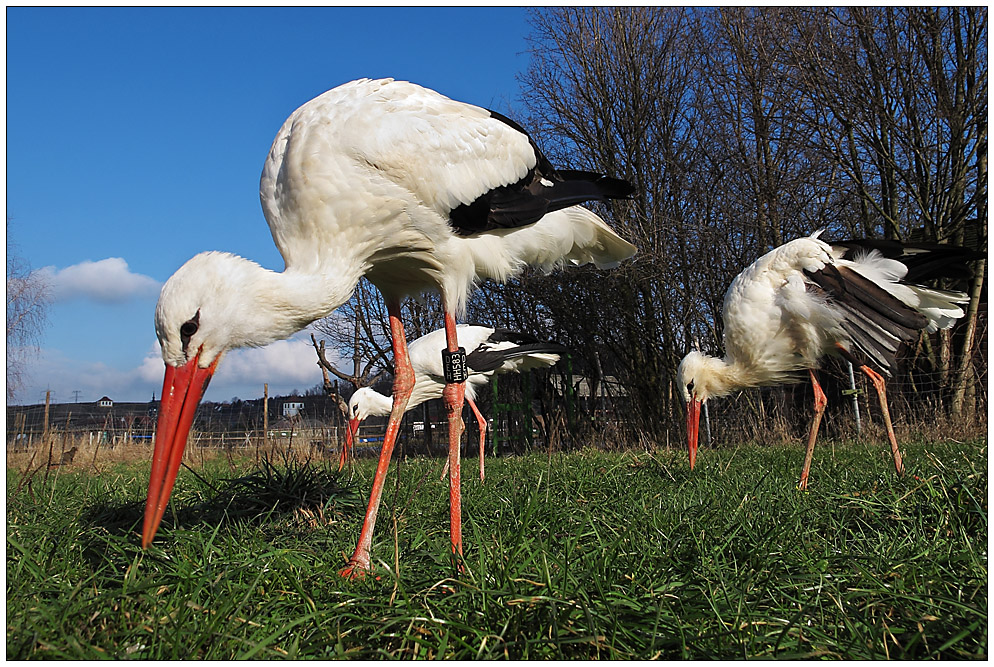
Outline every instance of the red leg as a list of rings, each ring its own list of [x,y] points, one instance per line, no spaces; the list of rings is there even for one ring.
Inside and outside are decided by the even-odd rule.
[[[449,465],[449,459],[446,455],[445,461],[442,472],[440,476],[440,481],[444,481],[448,477]]]
[[[351,578],[364,575],[370,568],[370,547],[383,487],[401,421],[414,385],[414,372],[409,359],[404,331],[400,318],[399,301],[391,300],[387,304],[390,322],[394,360],[393,404],[377,467],[367,510],[357,546],[348,566],[340,571],[340,575]]]
[[[904,471],[902,459],[897,442],[889,412],[887,403],[884,378],[864,364],[861,369],[869,378],[877,391],[889,441],[891,446],[893,458],[898,476],[903,475]]]
[[[827,399],[818,381],[815,373],[813,369],[809,369],[810,378],[811,378],[815,401],[814,410],[814,416],[811,424],[804,462],[798,488],[802,490],[806,489],[816,439],[822,417],[827,404]]]
[[[452,553],[462,557],[461,513],[460,448],[460,441],[463,429],[461,414],[464,398],[465,382],[460,383],[447,383],[443,392],[443,398],[449,420],[449,457],[450,532]],[[459,349],[455,319],[451,312],[446,308],[444,316],[448,352],[455,352]]]
[[[486,420],[481,413],[473,400],[467,398],[466,401],[476,417],[479,427],[479,459],[480,479],[482,484],[485,478],[484,469],[485,436],[487,429],[487,424]]]

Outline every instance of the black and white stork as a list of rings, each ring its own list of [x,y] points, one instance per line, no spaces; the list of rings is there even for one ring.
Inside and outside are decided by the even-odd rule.
[[[960,305],[969,301],[966,293],[929,288],[914,283],[947,275],[963,276],[966,261],[979,258],[980,254],[954,246],[931,244],[903,244],[895,241],[863,240],[827,243],[819,239],[820,231],[808,237],[795,239],[763,255],[734,279],[725,295],[723,307],[725,357],[718,359],[693,350],[681,361],[676,379],[687,405],[688,450],[691,469],[696,459],[701,403],[741,389],[797,381],[799,372],[807,371],[814,389],[815,405],[799,487],[806,488],[815,442],[827,400],[815,372],[824,356],[838,353],[853,363],[869,378],[878,395],[897,474],[903,474],[903,463],[888,410],[884,376],[892,375],[900,344],[916,340],[922,328],[930,332],[950,327],[965,314]]]
[[[465,370],[455,326],[474,281],[487,278],[502,281],[531,265],[547,271],[569,263],[611,268],[635,254],[635,247],[617,235],[601,218],[578,203],[629,198],[635,189],[626,181],[592,172],[554,169],[522,127],[496,112],[452,100],[411,82],[363,79],[341,85],[304,104],[287,119],[274,140],[261,175],[260,200],[274,240],[286,264],[282,273],[268,270],[247,259],[223,252],[200,253],[183,265],[162,287],[154,321],[166,368],[142,539],[147,548],[163,516],[199,400],[226,350],[244,346],[261,346],[287,337],[346,302],[363,275],[382,292],[389,312],[395,370],[391,413],[360,538],[343,576],[359,575],[369,569],[371,541],[383,485],[400,421],[416,384],[399,315],[400,300],[432,289],[442,293],[449,375],[443,394],[450,423],[449,479],[451,552],[462,554],[459,448]]]

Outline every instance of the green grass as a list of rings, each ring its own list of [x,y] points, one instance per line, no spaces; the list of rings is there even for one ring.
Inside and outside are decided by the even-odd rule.
[[[683,451],[615,455],[596,452],[488,460],[485,486],[473,476],[474,461],[463,468],[465,572],[456,577],[448,552],[447,496],[438,460],[410,460],[391,471],[372,548],[378,576],[351,583],[336,574],[353,550],[361,522],[374,462],[360,462],[351,475],[339,476],[324,467],[278,464],[260,469],[247,465],[234,476],[224,462],[182,474],[154,546],[144,553],[137,542],[149,465],[122,467],[101,474],[63,473],[15,492],[20,475],[7,471],[7,658],[87,659],[374,658],[532,659],[751,658],[985,658],[987,654],[987,449],[985,441],[907,444],[903,449],[909,474],[901,480],[892,473],[885,448],[875,445],[824,445],[817,451],[808,493],[795,489],[802,453],[798,448],[743,448],[701,452],[695,472],[688,472]]]

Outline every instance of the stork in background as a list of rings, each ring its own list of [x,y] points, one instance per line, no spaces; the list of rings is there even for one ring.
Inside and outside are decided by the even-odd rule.
[[[687,405],[688,450],[691,470],[695,464],[701,404],[706,401],[741,389],[798,381],[797,373],[807,370],[814,390],[815,404],[799,486],[806,489],[817,434],[827,401],[815,374],[823,356],[838,353],[853,363],[869,378],[878,395],[897,474],[903,474],[903,464],[888,410],[884,376],[891,376],[896,367],[896,355],[901,344],[915,341],[922,329],[932,332],[950,327],[965,314],[960,305],[970,300],[965,293],[924,287],[913,283],[949,275],[960,277],[966,272],[965,262],[982,257],[980,253],[953,246],[933,244],[903,244],[895,241],[855,240],[829,244],[818,239],[823,230],[805,238],[793,240],[765,254],[736,277],[726,293],[723,306],[725,357],[720,359],[692,351],[681,361],[676,379]]]
[[[533,336],[519,332],[476,325],[462,324],[457,327],[458,341],[461,347],[472,351],[467,354],[466,361],[468,372],[465,389],[465,399],[476,418],[479,428],[479,465],[480,481],[484,481],[484,453],[487,422],[475,404],[478,391],[488,384],[493,375],[513,372],[519,373],[556,364],[568,350],[555,343],[541,341]],[[445,329],[438,329],[416,340],[408,345],[409,356],[415,375],[414,387],[407,404],[408,411],[426,401],[442,397],[445,384],[441,353],[446,347]],[[360,423],[369,416],[384,416],[391,413],[393,399],[364,386],[352,394],[349,403],[350,419],[340,460],[340,471],[343,466]]]
[[[449,420],[449,482],[451,550],[462,554],[459,446],[465,375],[464,352],[459,351],[455,320],[463,311],[472,283],[483,278],[504,281],[529,265],[548,271],[569,263],[611,268],[633,255],[636,248],[620,237],[598,216],[577,203],[629,198],[634,189],[628,182],[591,172],[555,169],[520,126],[498,113],[450,99],[415,84],[387,79],[360,79],[332,89],[294,110],[277,134],[264,165],[260,186],[261,203],[273,237],[286,265],[283,272],[270,271],[249,260],[223,252],[200,253],[187,262],[163,285],[154,319],[166,369],[142,538],[143,547],[150,545],[165,510],[198,404],[226,349],[261,346],[289,336],[348,301],[361,277],[366,276],[384,296],[389,316],[395,369],[392,408],[360,538],[343,576],[359,575],[369,569],[371,541],[384,481],[400,422],[416,383],[399,314],[401,299],[432,290],[441,292],[446,335],[447,381],[443,394]]]

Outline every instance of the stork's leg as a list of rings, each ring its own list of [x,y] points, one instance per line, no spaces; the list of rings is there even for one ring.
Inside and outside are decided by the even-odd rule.
[[[479,465],[480,469],[480,479],[482,483],[485,479],[484,470],[484,464],[485,436],[487,428],[487,422],[472,399],[466,398],[466,402],[474,413],[478,422],[480,432],[479,451],[480,461]],[[448,459],[447,458],[440,478],[444,480],[448,473],[449,467]]]
[[[449,454],[448,459],[449,469],[450,521],[451,547],[453,554],[461,559],[462,553],[461,516],[460,446],[460,441],[463,430],[463,423],[461,415],[464,399],[465,381],[449,382],[447,377],[447,382],[442,394],[449,422]],[[455,319],[453,314],[446,308],[444,313],[447,349],[448,353],[458,353],[459,349]]]
[[[806,489],[815,443],[820,425],[827,403],[827,399],[818,381],[814,370],[809,368],[809,372],[814,392],[814,415],[811,424],[804,462],[799,483],[799,489],[804,490]]]
[[[904,469],[902,460],[889,412],[886,396],[885,383],[884,378],[866,365],[862,365],[861,369],[868,377],[874,386],[878,394],[882,413],[891,447],[896,470],[898,475],[903,475]]]
[[[372,537],[385,479],[402,418],[415,383],[414,372],[409,359],[403,326],[400,319],[400,306],[398,300],[390,300],[387,304],[390,324],[394,362],[393,404],[374,478],[372,489],[366,514],[357,546],[348,566],[340,571],[340,575],[351,578],[364,575],[370,568],[370,550]]]
[[[479,427],[479,464],[480,480],[482,484],[485,478],[484,469],[485,436],[487,428],[487,424],[486,420],[481,413],[473,400],[467,398],[466,401],[476,417]]]

